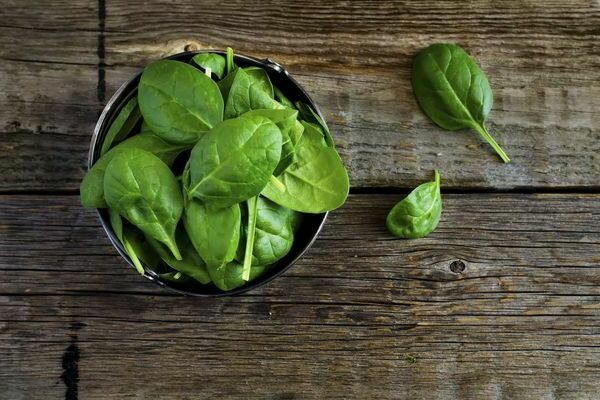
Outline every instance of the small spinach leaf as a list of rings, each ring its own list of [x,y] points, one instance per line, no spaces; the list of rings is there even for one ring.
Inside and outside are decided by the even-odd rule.
[[[184,212],[183,219],[185,229],[194,247],[209,268],[218,268],[230,262],[234,259],[240,238],[240,228],[241,220],[240,207],[237,203],[229,207],[214,210],[210,210],[202,203],[197,200],[193,200],[187,202]]]
[[[440,176],[437,170],[435,172],[435,180],[420,185],[412,191],[409,195],[394,206],[389,213],[386,220],[386,225],[389,231],[394,235],[398,237],[411,239],[424,237],[433,231],[437,226],[441,216],[442,207],[440,185]]]
[[[278,87],[274,85],[273,87],[275,100],[277,101],[284,106],[292,109],[296,109],[296,107],[294,103],[287,98],[284,94]]]
[[[244,280],[242,276],[243,266],[236,262],[232,262],[214,270],[209,269],[209,273],[212,280],[216,287],[224,291],[229,291],[242,286],[248,282],[257,278],[266,272],[269,268],[269,266],[251,266],[250,275],[248,281]]]
[[[221,87],[222,93],[227,92],[224,111],[224,119],[234,118],[243,114],[248,111],[258,109],[281,109],[285,107],[273,99],[273,89],[267,74],[262,69],[249,67],[245,69],[237,68],[231,82],[228,75]]]
[[[137,96],[135,96],[128,101],[118,114],[112,123],[106,135],[102,144],[100,155],[104,155],[114,144],[119,142],[126,138],[140,119],[141,115],[139,110]]]
[[[212,208],[224,208],[243,201],[258,194],[264,188],[278,163],[280,158],[282,137],[279,128],[267,118],[260,116],[243,116],[225,121],[203,136],[192,150],[190,158],[190,175],[191,181],[188,191],[188,197],[194,197],[202,201]]]
[[[508,163],[510,159],[485,128],[485,121],[491,109],[493,101],[493,95],[486,75],[461,47],[455,44],[445,44],[441,43],[432,45],[421,51],[415,58],[412,70],[412,85],[417,100],[426,115],[442,128],[452,131],[465,128],[471,128],[477,131],[492,147],[504,162]]]
[[[307,104],[302,102],[297,102],[296,105],[300,113],[301,118],[305,121],[315,125],[320,130],[323,135],[328,146],[335,147],[335,143],[331,134],[326,124],[323,120],[314,109]]]
[[[183,210],[183,201],[177,180],[168,167],[157,157],[146,151],[138,149],[129,149],[114,156],[106,168],[104,183],[104,191],[107,204],[134,225],[147,235],[165,244],[173,254],[178,261],[182,258],[175,241],[175,230]]]
[[[130,137],[110,150],[96,162],[84,177],[80,186],[80,196],[81,202],[84,207],[97,208],[104,208],[108,207],[104,197],[104,179],[106,167],[115,155],[127,150],[137,148],[151,152],[168,165],[172,165],[177,156],[183,151],[191,147],[188,145],[175,145],[166,142],[159,137],[151,133],[145,133]]]
[[[160,60],[149,65],[144,71],[141,77],[138,89],[139,105],[144,119],[155,134],[172,143],[195,143],[202,134],[217,125],[223,118],[223,99],[217,85],[212,79],[201,73],[195,68],[185,63],[169,60]]]
[[[182,260],[177,260],[164,245],[151,237],[147,236],[148,241],[152,247],[166,264],[177,271],[181,272],[199,282],[203,284],[207,284],[211,282],[206,265],[192,244],[185,230],[181,225],[176,231],[177,247],[181,250]]]
[[[225,75],[225,69],[226,61],[224,57],[218,54],[212,53],[201,53],[196,55],[192,59],[193,62],[205,70],[205,72],[208,67],[210,69],[212,74],[217,75],[218,79],[222,79]]]

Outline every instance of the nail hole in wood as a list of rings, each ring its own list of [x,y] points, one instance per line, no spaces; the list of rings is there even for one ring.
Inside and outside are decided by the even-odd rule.
[[[455,273],[459,273],[458,274],[462,273],[465,269],[466,268],[465,263],[459,260],[455,260],[457,261],[453,261],[450,265],[450,270]]]
[[[184,46],[184,51],[194,51],[198,50],[198,46],[196,44],[192,43],[191,43]]]

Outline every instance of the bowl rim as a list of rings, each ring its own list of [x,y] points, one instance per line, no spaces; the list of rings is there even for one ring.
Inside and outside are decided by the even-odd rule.
[[[144,277],[161,287],[182,295],[197,297],[222,297],[239,295],[267,284],[287,271],[302,257],[315,242],[327,219],[329,212],[311,215],[322,217],[321,218],[309,241],[302,247],[294,257],[285,264],[278,266],[277,270],[263,278],[259,278],[231,291],[224,291],[220,290],[210,293],[203,293],[191,291],[172,286],[169,281],[164,281],[153,271],[142,262],[144,269]],[[105,125],[109,120],[124,95],[128,95],[127,91],[130,85],[140,77],[145,68],[141,68],[122,84],[106,103],[95,125],[92,136],[88,153],[87,170],[91,169],[95,162],[96,148],[101,145],[98,140]],[[240,60],[244,63],[255,64],[272,71],[291,83],[300,92],[304,95],[308,103],[318,115],[327,127],[323,114],[318,106],[306,91],[289,73],[282,65],[268,58],[262,60],[251,56],[236,53],[233,60]],[[117,251],[130,267],[137,271],[133,263],[115,234],[108,220],[99,209],[95,209],[101,224],[110,241]],[[211,49],[203,50],[185,51],[161,58],[161,60],[175,60],[205,53],[213,53],[225,56],[226,51]]]

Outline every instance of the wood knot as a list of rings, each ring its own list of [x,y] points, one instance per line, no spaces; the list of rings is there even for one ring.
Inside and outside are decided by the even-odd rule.
[[[465,270],[466,266],[464,262],[460,260],[455,260],[457,261],[453,261],[450,265],[450,270],[455,273],[459,274],[463,272]]]

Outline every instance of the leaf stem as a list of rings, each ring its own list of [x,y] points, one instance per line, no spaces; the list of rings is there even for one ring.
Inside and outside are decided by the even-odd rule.
[[[205,75],[209,77],[210,79],[211,77],[211,72],[212,72],[210,67],[206,67],[205,70]]]
[[[273,175],[271,175],[270,180],[273,185],[281,192],[283,193],[286,191],[286,187],[278,178]]]
[[[248,212],[247,238],[246,243],[244,260],[242,272],[242,278],[245,282],[249,280],[253,253],[257,211],[257,197],[253,197],[247,200]]]
[[[123,238],[123,245],[129,256],[131,260],[139,274],[143,276],[145,273],[144,269],[132,246],[128,240],[124,237]]]
[[[182,260],[182,257],[178,248],[175,240],[173,239],[174,240],[169,239],[167,243],[166,241],[165,244],[169,249],[175,258],[175,259],[179,261]]]
[[[232,72],[234,68],[233,63],[234,55],[233,50],[231,47],[227,47],[226,52],[226,69],[227,74],[231,73]]]
[[[434,179],[439,189],[440,186],[440,175],[438,169],[434,170]]]
[[[484,125],[474,124],[473,127],[491,146],[501,158],[505,163],[509,163],[510,159],[504,151],[489,133]]]

